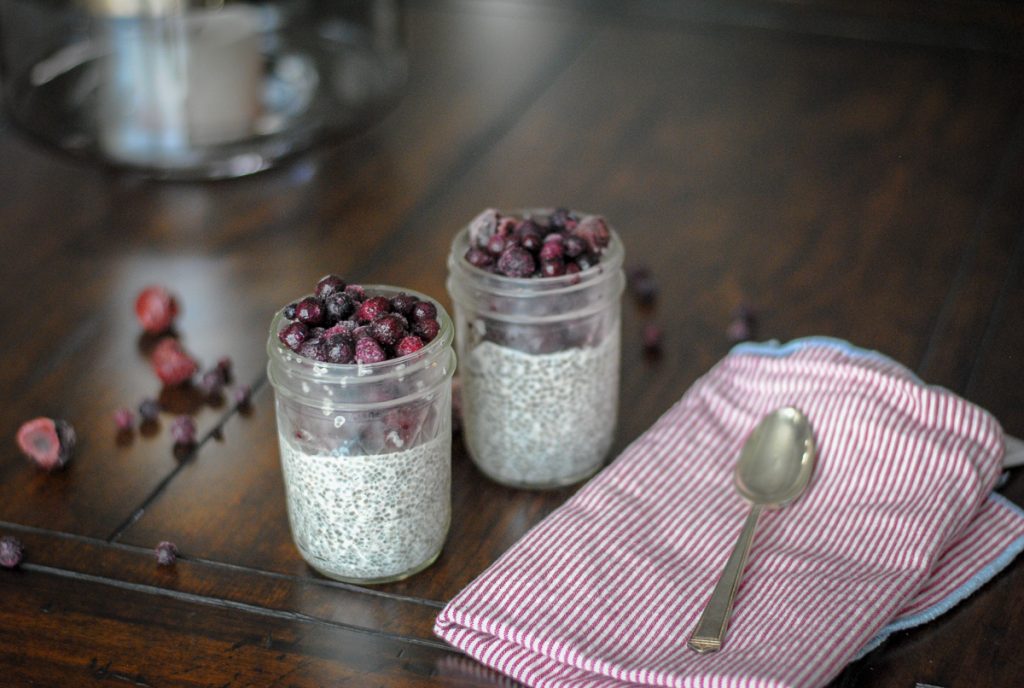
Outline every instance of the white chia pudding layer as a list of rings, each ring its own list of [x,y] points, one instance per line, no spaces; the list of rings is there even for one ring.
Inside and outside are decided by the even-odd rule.
[[[573,348],[549,354],[530,354],[490,342],[484,342],[474,347],[462,363],[463,420],[465,439],[472,458],[484,472],[498,481],[516,486],[533,487],[557,486],[581,480],[599,469],[612,443],[617,415],[619,375],[619,336],[616,330],[595,347]]]
[[[451,435],[443,432],[440,437],[406,450],[388,454],[336,456],[306,454],[297,449],[284,437],[279,435],[290,525],[295,543],[306,560],[325,575],[345,580],[381,582],[413,573],[430,564],[441,551],[450,523]]]

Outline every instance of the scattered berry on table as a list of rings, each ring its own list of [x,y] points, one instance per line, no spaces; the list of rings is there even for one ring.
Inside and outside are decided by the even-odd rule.
[[[645,306],[651,305],[656,301],[658,293],[658,287],[649,268],[643,266],[639,266],[629,270],[627,280],[630,292],[639,304]]]
[[[11,569],[16,568],[23,561],[24,555],[24,549],[22,543],[13,536],[4,536],[0,538],[0,567]]]
[[[151,334],[159,334],[170,328],[179,311],[178,305],[175,299],[163,286],[149,286],[142,290],[137,296],[134,307],[136,316],[145,331]]]
[[[203,394],[209,397],[215,397],[221,393],[226,382],[223,371],[219,366],[204,372],[199,379],[198,387]]]
[[[745,305],[740,305],[733,311],[733,317],[726,330],[726,335],[731,342],[737,343],[753,339],[756,335],[757,323],[757,319],[756,315],[752,309]]]
[[[135,415],[133,411],[127,408],[119,408],[113,412],[113,417],[117,430],[121,432],[127,432],[133,430],[135,423]]]
[[[158,401],[152,398],[146,398],[139,404],[138,409],[139,415],[143,422],[153,422],[158,419],[161,407]]]
[[[75,431],[66,421],[40,417],[27,421],[21,425],[16,436],[17,443],[22,452],[39,467],[48,471],[53,471],[64,467],[71,458],[77,438]]]
[[[661,352],[663,340],[663,332],[660,326],[655,323],[646,323],[643,328],[641,338],[644,351],[648,354],[657,354]]]
[[[196,439],[196,425],[194,420],[191,416],[185,415],[180,415],[171,423],[170,432],[175,444],[181,446],[189,446],[195,443]]]
[[[178,554],[178,550],[174,543],[167,541],[163,541],[158,544],[154,550],[154,554],[158,565],[163,566],[173,566],[176,562]]]
[[[185,352],[178,340],[172,337],[164,337],[155,347],[151,356],[151,363],[158,378],[166,385],[178,385],[190,380],[199,368],[195,360]]]
[[[243,408],[248,407],[251,402],[252,391],[249,385],[241,384],[233,390],[233,398],[236,406]]]

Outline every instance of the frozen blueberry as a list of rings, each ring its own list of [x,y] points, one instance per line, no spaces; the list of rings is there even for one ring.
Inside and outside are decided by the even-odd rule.
[[[413,333],[425,342],[430,342],[438,335],[440,328],[438,321],[433,319],[423,319],[413,324]]]
[[[298,352],[308,335],[308,328],[300,322],[293,322],[282,329],[279,333],[279,339],[285,346],[293,351]]]
[[[355,359],[357,363],[364,364],[369,364],[378,363],[386,360],[386,355],[382,347],[372,336],[357,340],[355,348]]]
[[[352,342],[348,335],[336,334],[325,339],[323,343],[322,348],[326,362],[340,364],[344,364],[351,363],[354,355]]]
[[[343,291],[327,296],[324,302],[328,322],[335,323],[346,319],[350,317],[354,314],[358,304],[354,298],[346,292]]]
[[[552,227],[558,229],[570,229],[575,226],[576,220],[572,212],[568,208],[561,207],[554,210],[549,217],[549,221]]]
[[[354,342],[354,332],[358,326],[358,322],[351,320],[343,320],[338,322],[324,332],[322,336],[325,337],[329,337],[337,335],[341,335]]]
[[[21,542],[12,536],[0,537],[0,566],[9,569],[16,568],[23,560],[24,550]]]
[[[487,242],[486,247],[487,252],[494,256],[499,256],[506,249],[506,238],[496,234],[490,237]]]
[[[366,299],[366,293],[362,286],[353,284],[350,284],[345,287],[344,291],[351,296],[357,301],[361,302]]]
[[[365,323],[369,323],[389,312],[391,307],[389,298],[382,296],[378,296],[365,300],[357,311],[357,317],[360,322]]]
[[[387,346],[394,346],[406,333],[405,327],[400,316],[396,314],[386,314],[373,321],[370,325],[370,333],[378,342]]]
[[[536,252],[541,248],[543,241],[543,233],[540,227],[531,219],[525,219],[518,227],[516,231],[516,236],[521,246],[527,250],[532,252]]]
[[[319,298],[313,297],[306,297],[299,302],[296,311],[297,320],[309,326],[318,325],[323,321],[326,310],[323,303]]]
[[[437,308],[433,303],[426,301],[419,301],[415,306],[412,313],[412,320],[418,322],[427,319],[434,320],[437,316]]]
[[[296,318],[296,312],[298,304],[295,302],[287,305],[283,310],[283,314],[286,319],[293,320]]]
[[[411,317],[413,309],[418,301],[415,297],[404,293],[400,293],[390,299],[391,311],[407,318]]]
[[[528,277],[533,273],[536,268],[536,263],[532,254],[524,248],[517,247],[513,247],[506,250],[501,256],[498,261],[498,268],[501,273],[509,277],[520,278]]]
[[[324,277],[318,282],[314,292],[315,296],[324,299],[336,293],[343,292],[347,285],[342,278],[332,274]]]
[[[587,247],[586,241],[579,237],[571,235],[567,235],[563,241],[563,247],[565,256],[569,258],[574,259],[583,254]]]
[[[486,251],[476,247],[470,247],[465,254],[465,259],[472,265],[482,269],[491,266],[494,262],[494,258]]]
[[[226,380],[221,369],[217,367],[203,373],[199,380],[198,387],[201,392],[207,396],[216,396],[221,393]]]
[[[649,269],[645,267],[636,267],[629,271],[627,280],[630,290],[637,302],[641,305],[651,305],[656,301],[658,292],[657,285]]]
[[[154,554],[158,565],[163,566],[173,566],[176,562],[178,551],[177,547],[171,542],[167,541],[161,541],[154,550]]]
[[[153,422],[158,419],[161,407],[157,400],[150,398],[146,398],[138,405],[138,411],[143,423],[149,422]]]
[[[565,274],[566,270],[565,263],[560,259],[555,259],[541,262],[541,275],[544,277],[557,277]]]

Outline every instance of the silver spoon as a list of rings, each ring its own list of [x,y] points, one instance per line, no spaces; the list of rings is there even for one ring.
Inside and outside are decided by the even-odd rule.
[[[737,542],[688,643],[689,647],[699,653],[715,652],[721,648],[736,594],[760,513],[765,508],[777,508],[787,505],[802,494],[814,470],[816,448],[810,423],[804,414],[791,406],[775,410],[763,418],[742,447],[734,475],[735,487],[752,505]]]

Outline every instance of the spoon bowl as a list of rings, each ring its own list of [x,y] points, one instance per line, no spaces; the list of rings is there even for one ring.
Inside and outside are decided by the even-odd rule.
[[[734,474],[734,487],[752,506],[733,550],[688,643],[689,647],[699,653],[715,652],[721,648],[736,594],[759,517],[762,509],[783,507],[799,497],[807,487],[814,469],[817,451],[810,422],[802,412],[792,407],[783,407],[765,416],[743,444]]]

